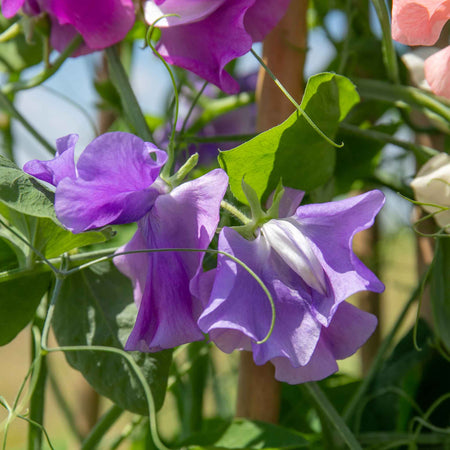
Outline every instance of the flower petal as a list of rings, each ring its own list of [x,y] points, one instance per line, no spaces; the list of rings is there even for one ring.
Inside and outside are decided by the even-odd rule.
[[[228,62],[248,52],[252,45],[252,40],[244,26],[244,17],[249,7],[253,5],[256,0],[228,0],[208,16],[198,22],[162,29],[161,38],[158,50],[167,62],[181,67],[191,71],[208,81],[213,83],[228,93],[236,93],[239,89],[239,85],[224,69]]]
[[[209,333],[212,340],[224,351],[229,352],[233,350],[232,346],[236,345],[235,349],[248,348],[249,339],[253,341],[252,346],[256,364],[262,364],[275,357],[285,356],[302,365],[306,364],[311,357],[320,334],[320,323],[314,320],[303,294],[302,280],[286,264],[287,276],[281,276],[279,268],[283,263],[271,249],[262,234],[253,241],[247,241],[232,229],[224,228],[219,238],[219,249],[233,255],[243,261],[261,278],[271,293],[275,304],[276,316],[274,329],[268,341],[262,344],[254,343],[266,336],[269,330],[272,318],[272,312],[269,300],[255,279],[242,267],[225,256],[219,255],[216,279],[211,295],[210,302],[200,317],[198,323],[202,330]],[[293,278],[298,282],[294,289],[290,283]],[[239,339],[238,333],[243,334]]]
[[[57,139],[56,143],[57,151],[55,158],[48,161],[33,160],[28,162],[24,165],[23,170],[29,174],[56,187],[61,180],[67,177],[73,179],[76,177],[74,154],[75,147],[78,140],[78,134],[71,134],[64,137]]]
[[[450,99],[450,46],[447,47],[437,52],[433,55],[426,59],[424,65],[425,77],[433,93],[440,96]]]
[[[153,144],[147,143],[135,136],[127,133],[117,132],[105,134],[97,138],[89,144],[79,158],[77,165],[78,176],[75,180],[68,178],[63,179],[57,187],[55,199],[55,210],[60,221],[69,229],[75,233],[111,224],[129,223],[137,221],[149,211],[162,188],[153,184],[166,160],[166,153],[157,149]],[[156,154],[156,161],[152,159],[151,153]]]
[[[191,294],[190,283],[199,274],[204,256],[203,252],[157,252],[148,254],[144,270],[148,268],[146,283],[135,326],[127,342],[126,350],[157,351],[185,343],[203,339],[203,335],[197,325],[196,320],[202,308],[201,302]],[[181,185],[168,194],[158,197],[151,211],[138,223],[147,248],[183,248],[206,249],[213,238],[219,219],[220,203],[227,188],[228,178],[223,170],[217,169],[197,179]],[[127,270],[134,275],[135,286],[143,280],[136,270]],[[137,268],[137,264],[128,262],[127,266]],[[134,255],[124,257],[129,261]],[[122,262],[118,269],[124,267]]]
[[[338,308],[328,328],[322,327],[320,338],[312,356],[306,365],[302,366],[296,366],[291,359],[284,357],[275,358],[271,361],[274,365],[276,369],[275,376],[277,380],[286,382],[290,384],[297,384],[312,381],[316,381],[324,378],[339,370],[335,360],[346,358],[356,352],[367,340],[376,328],[377,320],[375,316],[360,310],[347,302],[343,302]]]
[[[249,8],[245,16],[244,21],[245,27],[247,31],[251,36],[254,42],[262,41],[266,36],[282,18],[286,12],[290,2],[290,0],[256,0],[253,6]]]
[[[318,321],[321,315],[324,325],[329,323],[338,305],[352,294],[364,290],[379,292],[384,291],[384,286],[374,274],[357,258],[352,249],[352,239],[357,232],[370,227],[373,223],[376,215],[384,204],[384,196],[381,191],[374,190],[367,193],[343,200],[334,202],[300,206],[292,218],[296,220],[302,233],[309,241],[316,256],[320,263],[329,282],[332,293],[333,303],[328,301],[329,297],[314,303]]]
[[[25,2],[25,0],[2,0],[1,7],[2,14],[7,18],[10,18],[17,14],[17,13],[22,7]]]
[[[393,39],[407,45],[433,45],[438,39],[444,25],[450,17],[450,2],[447,0],[393,0],[392,11],[392,35]]]
[[[133,26],[135,18],[134,6],[132,0],[98,0],[94,1],[88,0],[78,0],[75,2],[71,0],[54,0],[49,3],[48,8],[52,15],[56,17],[60,25],[72,25],[83,37],[88,47],[93,50],[106,48],[122,40]]]

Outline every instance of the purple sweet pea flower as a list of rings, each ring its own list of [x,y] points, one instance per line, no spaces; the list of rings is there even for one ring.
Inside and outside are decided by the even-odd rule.
[[[352,251],[352,239],[356,233],[371,226],[385,199],[380,191],[374,191],[341,201],[295,207],[301,199],[300,191],[287,190],[280,204],[281,219],[271,219],[257,230],[257,237],[251,241],[247,240],[236,231],[225,227],[220,234],[219,249],[231,254],[245,262],[266,284],[275,302],[276,318],[272,334],[265,343],[257,344],[268,332],[272,317],[270,303],[255,280],[243,268],[224,256],[219,255],[216,275],[209,301],[198,321],[200,327],[225,353],[237,349],[253,351],[255,364],[260,365],[270,361],[275,365],[277,379],[293,384],[324,378],[337,370],[336,360],[350,356],[367,340],[376,327],[376,318],[344,301],[351,295],[364,289],[382,293],[384,286],[370,270],[362,264]]]
[[[56,186],[55,199],[55,209],[60,222],[75,233],[111,224],[139,222],[135,237],[118,252],[162,248],[189,248],[203,250],[209,246],[219,221],[220,203],[227,189],[228,178],[223,170],[217,169],[199,178],[176,187],[170,191],[168,185],[159,178],[159,173],[167,158],[165,152],[131,134],[119,132],[105,134],[97,138],[86,147],[75,166],[73,158],[77,135],[70,135],[57,141],[57,155],[52,161],[30,161],[24,167],[24,171]],[[127,350],[156,351],[205,338],[196,323],[201,306],[198,299],[191,294],[190,283],[195,283],[202,266],[203,252],[155,252],[130,254],[117,256],[115,263],[119,270],[131,279],[134,287],[134,298],[139,310],[136,324],[126,345]]]
[[[57,141],[57,156],[51,161],[31,161],[25,164],[24,171],[56,186],[55,199],[55,207],[56,215],[63,225],[73,232],[77,233],[111,224],[119,224],[135,222],[141,218],[151,209],[156,198],[164,189],[161,183],[155,183],[161,168],[166,161],[167,157],[165,152],[131,134],[122,132],[115,132],[102,135],[92,141],[82,153],[75,167],[73,156],[78,135],[70,135]],[[153,154],[157,160],[152,159]]]
[[[2,14],[8,18],[13,17],[22,7],[25,14],[32,16],[47,12],[52,22],[51,37],[51,44],[57,51],[63,51],[68,44],[79,32],[82,36],[86,44],[74,54],[79,55],[106,48],[122,40],[133,26],[135,19],[135,12],[133,0],[79,0],[75,1],[67,0],[2,0]]]
[[[161,38],[158,44],[158,51],[168,63],[176,65],[191,71],[221,88],[226,93],[237,93],[240,85],[223,69],[230,61],[249,52],[253,43],[261,41],[283,16],[289,4],[289,0],[192,0],[188,2],[184,0],[147,0],[144,5],[145,19],[150,25],[165,14],[177,14],[178,16],[167,17],[159,21],[156,26],[161,29]]]
[[[126,345],[125,349],[151,352],[173,347],[186,343],[205,339],[196,322],[201,312],[202,305],[198,299],[191,294],[190,284],[195,282],[201,268],[204,254],[197,252],[156,252],[144,254],[130,254],[116,257],[115,263],[119,270],[133,280],[134,296],[139,311],[136,323]],[[206,249],[210,244],[219,221],[220,203],[227,188],[228,178],[223,170],[216,169],[201,177],[178,186],[169,193],[159,196],[150,212],[139,221],[137,232],[130,242],[117,252],[132,251],[141,248],[185,248]]]

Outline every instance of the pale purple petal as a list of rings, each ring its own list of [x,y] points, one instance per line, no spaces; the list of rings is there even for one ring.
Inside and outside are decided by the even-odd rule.
[[[357,232],[369,228],[373,223],[376,215],[384,204],[384,196],[381,191],[374,190],[367,193],[336,202],[300,206],[293,217],[298,223],[298,227],[309,242],[317,258],[322,266],[331,288],[328,298],[334,298],[333,302],[327,301],[316,301],[313,306],[316,311],[317,318],[321,317],[325,324],[330,321],[338,304],[354,293],[365,290],[380,292],[384,291],[384,286],[375,275],[357,258],[352,249],[352,239]]]
[[[236,337],[238,331],[253,341],[254,360],[258,364],[263,364],[274,357],[285,356],[302,365],[309,361],[319,338],[321,325],[315,321],[304,298],[308,295],[303,286],[290,287],[283,283],[288,283],[289,279],[298,279],[290,268],[285,268],[289,272],[281,282],[278,267],[283,264],[261,236],[252,241],[247,241],[232,229],[223,228],[219,240],[219,249],[231,254],[245,262],[263,281],[271,292],[275,303],[276,315],[275,327],[269,340],[263,344],[254,344],[266,336],[270,327],[272,316],[269,300],[257,282],[244,268],[225,256],[219,255],[216,279],[211,295],[211,300],[199,319],[199,326],[204,332],[208,332],[218,347],[227,352],[233,351],[232,345],[242,345],[242,341]]]
[[[147,254],[148,260],[143,269],[148,268],[147,279],[135,326],[126,345],[126,350],[157,351],[204,338],[196,322],[202,308],[201,301],[191,294],[190,284],[200,272],[204,252],[156,252]],[[146,248],[183,248],[206,249],[213,238],[219,219],[220,203],[226,190],[228,179],[224,171],[217,169],[195,180],[183,184],[169,193],[158,197],[151,211],[140,221],[138,225],[145,240]],[[140,276],[132,267],[137,268],[137,264],[128,262],[126,265],[128,272],[134,274],[135,286]],[[129,261],[134,255],[124,257]],[[119,269],[125,266],[121,262]]]
[[[227,0],[223,5],[201,21],[193,23],[162,29],[161,39],[158,50],[167,62],[184,68],[193,72],[218,86],[227,93],[236,93],[239,89],[238,83],[223,68],[232,60],[247,53],[252,45],[251,37],[244,28],[244,16],[248,8],[253,4],[255,0]]]
[[[287,187],[284,187],[284,192],[279,204],[279,217],[288,217],[293,215],[297,209],[301,202],[304,196],[304,191],[299,190]],[[267,209],[269,209],[272,205],[275,192],[274,190],[269,196],[266,203]]]
[[[235,256],[249,266],[262,280],[272,295],[275,308],[275,321],[273,330],[267,341],[261,344],[256,343],[267,335],[272,315],[268,299],[252,276],[239,265],[223,255],[219,255],[216,277],[208,303],[198,321],[200,327],[223,351],[230,352],[236,349],[252,349],[255,363],[260,366],[270,360],[275,366],[277,379],[293,384],[324,378],[337,370],[336,360],[352,355],[367,339],[376,327],[376,318],[344,302],[346,297],[360,290],[382,291],[383,285],[354,255],[351,247],[353,234],[370,226],[385,200],[381,191],[372,191],[360,196],[337,202],[299,207],[292,217],[271,220],[264,224],[256,238],[250,242],[231,229],[223,228],[219,240],[219,249]],[[285,204],[287,212],[292,208]]]
[[[163,188],[156,183],[152,186],[166,160],[166,153],[157,149],[153,144],[147,143],[135,136],[127,133],[116,132],[105,134],[97,138],[89,144],[81,155],[77,163],[77,179],[64,178],[57,187],[55,199],[55,210],[60,221],[69,229],[75,233],[112,224],[128,223],[137,221],[151,209],[156,198]],[[152,155],[156,156],[156,160],[152,159]]]
[[[371,314],[361,310],[347,302],[343,302],[337,309],[329,326],[322,328],[321,340],[325,341],[327,346],[332,353],[335,359],[344,359],[355,353],[367,340],[375,330],[377,323],[377,318]]]
[[[48,7],[49,11],[58,21],[62,25],[71,25],[82,35],[88,47],[93,50],[106,48],[122,40],[133,26],[135,18],[133,0],[79,0],[75,1],[69,0],[52,0]]]
[[[20,9],[23,5],[25,1],[26,0],[2,0],[1,7],[2,13],[6,18],[10,18],[14,16]]]
[[[290,384],[298,384],[311,381],[317,381],[327,377],[338,370],[338,366],[331,352],[320,339],[309,362],[304,366],[294,367],[288,358],[282,357],[275,358],[271,361],[275,368],[275,378],[280,381],[286,382]]]
[[[61,180],[67,177],[73,179],[76,177],[74,154],[75,146],[78,140],[78,134],[71,134],[64,137],[57,139],[56,143],[57,151],[55,158],[49,161],[31,160],[24,165],[23,170],[29,174],[41,180],[51,184],[56,187]]]
[[[347,302],[343,302],[337,310],[328,328],[323,327],[319,341],[315,350],[309,362],[304,366],[297,367],[292,360],[284,357],[275,358],[271,360],[276,369],[275,378],[290,384],[297,384],[310,381],[314,381],[322,379],[330,375],[338,370],[336,360],[347,358],[357,351],[367,340],[376,328],[377,320],[375,316],[360,310]]]
[[[139,308],[140,306],[147,278],[148,271],[149,257],[149,253],[130,253],[132,254],[120,255],[114,258],[113,261],[116,267],[126,276],[131,279],[133,286],[133,295],[136,306]],[[134,252],[138,250],[143,250],[147,249],[147,242],[145,236],[144,237],[142,227],[138,227],[137,231],[129,242],[123,246],[117,249],[116,254],[119,254],[123,252]]]
[[[253,6],[250,7],[245,15],[244,24],[247,31],[251,36],[254,42],[262,41],[281,19],[284,15],[291,0],[256,0]]]

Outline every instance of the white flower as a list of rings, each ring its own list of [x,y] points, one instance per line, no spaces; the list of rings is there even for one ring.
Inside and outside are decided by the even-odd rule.
[[[450,155],[444,153],[440,153],[429,160],[419,171],[411,184],[414,191],[416,200],[422,203],[427,203],[441,206],[448,209],[442,211],[438,208],[433,206],[422,205],[423,209],[430,213],[435,213],[434,218],[439,226],[444,229],[447,233],[450,233]]]

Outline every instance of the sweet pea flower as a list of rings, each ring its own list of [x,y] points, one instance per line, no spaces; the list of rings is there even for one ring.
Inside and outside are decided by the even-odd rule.
[[[45,12],[49,15],[51,22],[51,46],[59,51],[63,51],[70,42],[77,34],[81,34],[85,43],[74,55],[79,55],[106,48],[122,40],[133,26],[135,19],[135,11],[133,0],[79,0],[75,1],[67,0],[2,0],[2,14],[8,18],[13,17],[21,8],[26,15],[34,16]]]
[[[352,251],[352,239],[356,233],[371,226],[384,201],[383,193],[376,190],[349,199],[321,204],[314,204],[297,207],[303,195],[300,191],[286,189],[278,213],[282,218],[269,220],[256,230],[256,237],[249,241],[233,229],[224,227],[219,236],[219,250],[229,253],[243,261],[262,279],[273,297],[276,313],[273,331],[266,342],[258,343],[267,335],[272,319],[271,307],[267,297],[253,277],[242,267],[223,255],[218,255],[218,263],[210,297],[198,322],[200,327],[221,350],[228,353],[236,349],[252,351],[255,363],[260,366],[270,361],[275,367],[275,378],[293,384],[322,379],[339,369],[335,361],[350,356],[365,342],[375,329],[377,321],[374,316],[362,311],[345,301],[351,295],[364,289],[382,293],[384,286],[370,270],[362,264]]]
[[[168,185],[159,178],[159,173],[167,158],[165,152],[131,134],[119,132],[105,134],[97,138],[85,148],[75,165],[73,158],[77,135],[70,135],[57,141],[57,156],[51,161],[30,161],[23,167],[26,172],[56,186],[55,197],[55,208],[58,219],[72,232],[80,232],[112,224],[120,224],[138,221],[137,231],[131,241],[117,252],[164,248],[189,248],[203,250],[207,248],[214,235],[219,219],[220,204],[229,180],[222,169],[214,170],[199,178],[185,183],[170,190]],[[156,252],[119,255],[114,260],[119,270],[131,279],[134,290],[134,299],[138,309],[137,321],[126,345],[126,350],[157,351],[204,338],[196,322],[199,314],[199,300],[191,294],[190,283],[200,274],[203,258],[203,252]]]
[[[440,153],[432,158],[423,165],[411,183],[415,196],[416,200],[422,203],[427,203],[441,206],[448,209],[442,210],[436,207],[424,204],[421,208],[430,213],[435,213],[434,218],[439,226],[444,229],[445,232],[450,233],[450,155],[444,153]]]
[[[208,81],[216,85],[228,93],[237,93],[240,85],[223,69],[230,61],[247,53],[251,49],[253,42],[262,41],[271,29],[277,24],[284,14],[289,4],[288,0],[148,0],[144,3],[144,12],[147,23],[152,24],[163,16],[169,14],[176,14],[177,16],[167,17],[157,22],[156,26],[161,30],[161,38],[158,44],[158,51],[168,63],[179,66],[193,72]]]
[[[450,2],[447,0],[393,0],[392,9],[392,37],[393,39],[406,45],[423,45],[430,46],[436,43],[445,24],[450,18]],[[425,61],[425,77],[431,89],[436,94],[450,99],[450,46],[447,47],[439,51]]]

